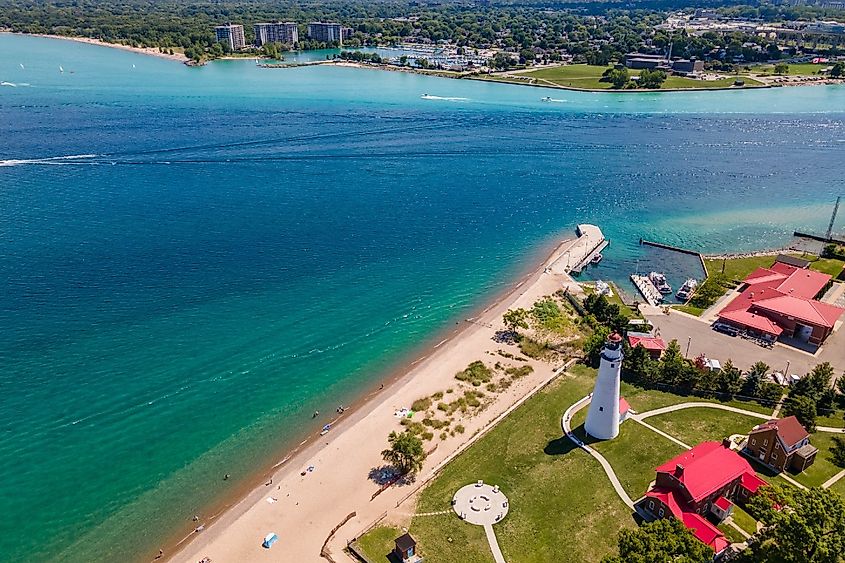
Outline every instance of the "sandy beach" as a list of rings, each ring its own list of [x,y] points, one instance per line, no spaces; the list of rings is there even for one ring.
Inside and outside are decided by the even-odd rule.
[[[453,375],[477,359],[492,364],[501,359],[496,350],[519,353],[517,346],[498,343],[492,340],[496,332],[503,329],[502,314],[508,309],[518,307],[530,308],[539,298],[553,293],[566,285],[577,291],[578,287],[568,276],[552,266],[558,258],[582,246],[575,237],[563,242],[534,270],[522,278],[509,293],[488,307],[478,316],[464,321],[429,353],[411,363],[404,375],[371,398],[327,434],[280,463],[275,474],[229,510],[210,522],[201,515],[196,525],[204,527],[201,531],[189,534],[181,545],[164,554],[168,560],[195,563],[207,557],[214,561],[324,561],[320,552],[324,549],[335,562],[350,559],[343,551],[347,543],[423,486],[439,467],[516,404],[554,379],[561,366],[529,359],[534,371],[500,394],[480,413],[460,419],[467,431],[441,441],[437,438],[424,444],[430,453],[414,484],[393,486],[373,498],[380,487],[368,477],[370,470],[384,466],[380,452],[387,447],[387,436],[391,430],[401,430],[400,420],[394,413],[417,399],[458,385]],[[278,533],[279,540],[269,551],[260,545],[268,532]],[[333,536],[331,531],[342,523]]]
[[[123,50],[184,63],[188,61],[187,57],[180,53],[176,53],[172,55],[159,52],[157,48],[140,47],[136,47],[115,43],[109,43],[99,39],[48,34],[21,34],[31,36],[63,40],[96,45]]]

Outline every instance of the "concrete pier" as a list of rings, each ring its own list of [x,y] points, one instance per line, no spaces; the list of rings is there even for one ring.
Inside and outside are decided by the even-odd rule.
[[[574,240],[568,248],[564,249],[559,257],[550,266],[552,273],[561,274],[568,274],[573,271],[578,272],[598,253],[608,244],[600,228],[594,225],[582,224],[577,227],[578,238]]]

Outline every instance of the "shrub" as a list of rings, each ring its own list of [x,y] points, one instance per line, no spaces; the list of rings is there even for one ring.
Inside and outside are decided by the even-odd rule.
[[[519,346],[522,353],[531,358],[538,359],[542,359],[549,353],[550,349],[547,343],[541,343],[527,337],[521,337],[519,341]]]
[[[460,434],[463,434],[465,431],[465,427],[461,424],[459,424],[455,426],[454,431]]]
[[[431,398],[434,400],[441,400],[444,394],[442,391],[437,391],[439,392],[434,393]]]
[[[427,441],[429,441],[433,439],[434,435],[432,432],[426,431],[421,434],[421,438]]]
[[[437,409],[441,411],[448,411],[449,408],[447,404],[443,402],[439,402],[437,405]]]
[[[432,402],[430,398],[426,397],[425,398],[421,398],[414,401],[411,406],[411,410],[417,412],[422,412],[428,410],[431,406]]]
[[[491,392],[496,392],[497,390],[497,384],[492,382],[487,384],[486,389]]]
[[[505,373],[509,375],[515,379],[521,378],[533,373],[534,369],[531,365],[526,365],[518,368],[514,367],[510,367],[505,370]]]
[[[441,432],[440,436],[440,440],[446,440],[448,436],[448,433],[446,432]]]
[[[470,364],[467,368],[455,375],[456,379],[468,382],[477,387],[484,383],[486,383],[490,381],[492,377],[492,372],[483,362],[476,360]]]

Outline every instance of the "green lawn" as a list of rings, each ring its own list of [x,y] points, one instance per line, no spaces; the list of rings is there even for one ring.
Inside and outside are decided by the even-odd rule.
[[[831,477],[843,469],[832,464],[831,458],[830,449],[833,444],[833,433],[817,432],[811,435],[810,442],[819,449],[813,464],[803,472],[797,475],[790,474],[795,480],[808,487],[815,487],[820,486]]]
[[[832,490],[845,497],[845,476],[834,483],[829,489]]]
[[[366,557],[373,563],[381,563],[389,561],[388,556],[395,546],[394,540],[402,535],[402,531],[398,528],[391,526],[378,526],[359,539],[358,546]],[[425,554],[421,548],[420,554]]]
[[[724,260],[725,274],[729,280],[741,280],[759,267],[770,268],[774,263],[776,256],[756,256],[730,259]],[[835,277],[841,272],[845,262],[835,259],[818,258],[813,255],[789,254],[793,256],[811,261],[810,269],[828,274]],[[723,259],[705,259],[708,272],[712,275],[722,271]]]
[[[768,414],[772,412],[772,408],[761,405],[755,402],[748,402],[736,400],[726,401],[721,401],[693,396],[684,396],[662,391],[642,388],[631,385],[622,381],[621,392],[634,410],[641,413],[658,408],[688,402],[706,402],[727,405],[763,414]]]
[[[754,534],[756,530],[757,521],[740,507],[735,505],[732,512],[732,518],[735,524],[736,524],[745,531],[750,534]]]
[[[739,543],[744,542],[746,538],[737,530],[732,526],[724,522],[716,527],[725,535],[730,542],[735,543]]]
[[[500,486],[510,500],[510,513],[496,528],[497,537],[507,561],[543,562],[557,560],[563,552],[573,561],[597,561],[615,549],[617,532],[623,527],[634,527],[635,523],[628,509],[616,495],[597,462],[561,435],[560,418],[566,408],[591,390],[594,380],[594,371],[576,368],[575,374],[561,379],[529,400],[450,464],[422,491],[416,509],[418,513],[449,509],[452,496],[457,489],[478,479]],[[440,516],[421,516],[413,519],[410,530],[431,563],[441,561],[488,562],[493,560],[482,528],[465,523],[452,514]]]
[[[528,77],[537,79],[537,83],[550,82],[556,85],[576,88],[595,89],[610,89],[612,85],[608,82],[600,82],[601,75],[611,66],[598,66],[582,64],[572,64],[520,73],[518,76]],[[729,87],[733,85],[735,78],[727,78],[709,81],[699,80],[677,76],[669,76],[663,84],[662,89],[681,88],[701,89]],[[759,85],[759,82],[749,78],[744,78],[746,85]],[[630,71],[631,76],[637,76],[640,71]]]
[[[672,308],[691,315],[698,317],[703,313],[705,309],[689,305],[673,305]]]
[[[692,446],[704,441],[713,440],[719,441],[733,434],[741,434],[746,435],[755,425],[760,424],[764,420],[753,417],[718,409],[700,408],[691,408],[647,418],[644,421],[653,426]]]
[[[603,441],[594,441],[585,435],[582,424],[573,428],[573,432],[588,443],[606,458],[613,468],[625,491],[634,499],[638,499],[646,493],[648,486],[655,478],[655,468],[668,460],[684,451],[682,447],[632,420],[628,420],[621,425],[619,436],[613,440]]]
[[[818,71],[831,65],[827,64],[797,63],[793,63],[788,65],[789,66],[788,75],[796,76],[801,75],[816,75]],[[769,64],[765,65],[751,66],[751,75],[757,74],[772,75],[774,74],[774,65]]]
[[[836,411],[829,415],[823,416],[821,415],[817,417],[816,422],[816,426],[824,426],[837,428],[841,428],[845,427],[845,419],[842,411]]]

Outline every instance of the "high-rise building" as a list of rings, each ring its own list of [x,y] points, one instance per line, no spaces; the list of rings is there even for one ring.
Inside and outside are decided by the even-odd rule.
[[[260,46],[275,42],[293,45],[299,42],[297,24],[292,22],[276,22],[274,23],[258,23],[254,25],[255,39],[255,45]]]
[[[600,365],[585,424],[586,433],[595,438],[605,440],[614,438],[619,434],[620,414],[620,374],[623,357],[622,350],[622,337],[615,333],[609,336],[602,350]]]
[[[242,49],[245,45],[245,39],[243,26],[229,23],[228,24],[215,27],[215,30],[217,42],[223,43],[228,45],[232,51]]]
[[[308,34],[309,38],[322,42],[329,43],[335,42],[339,45],[342,45],[343,37],[343,29],[340,23],[313,22],[308,24]]]

